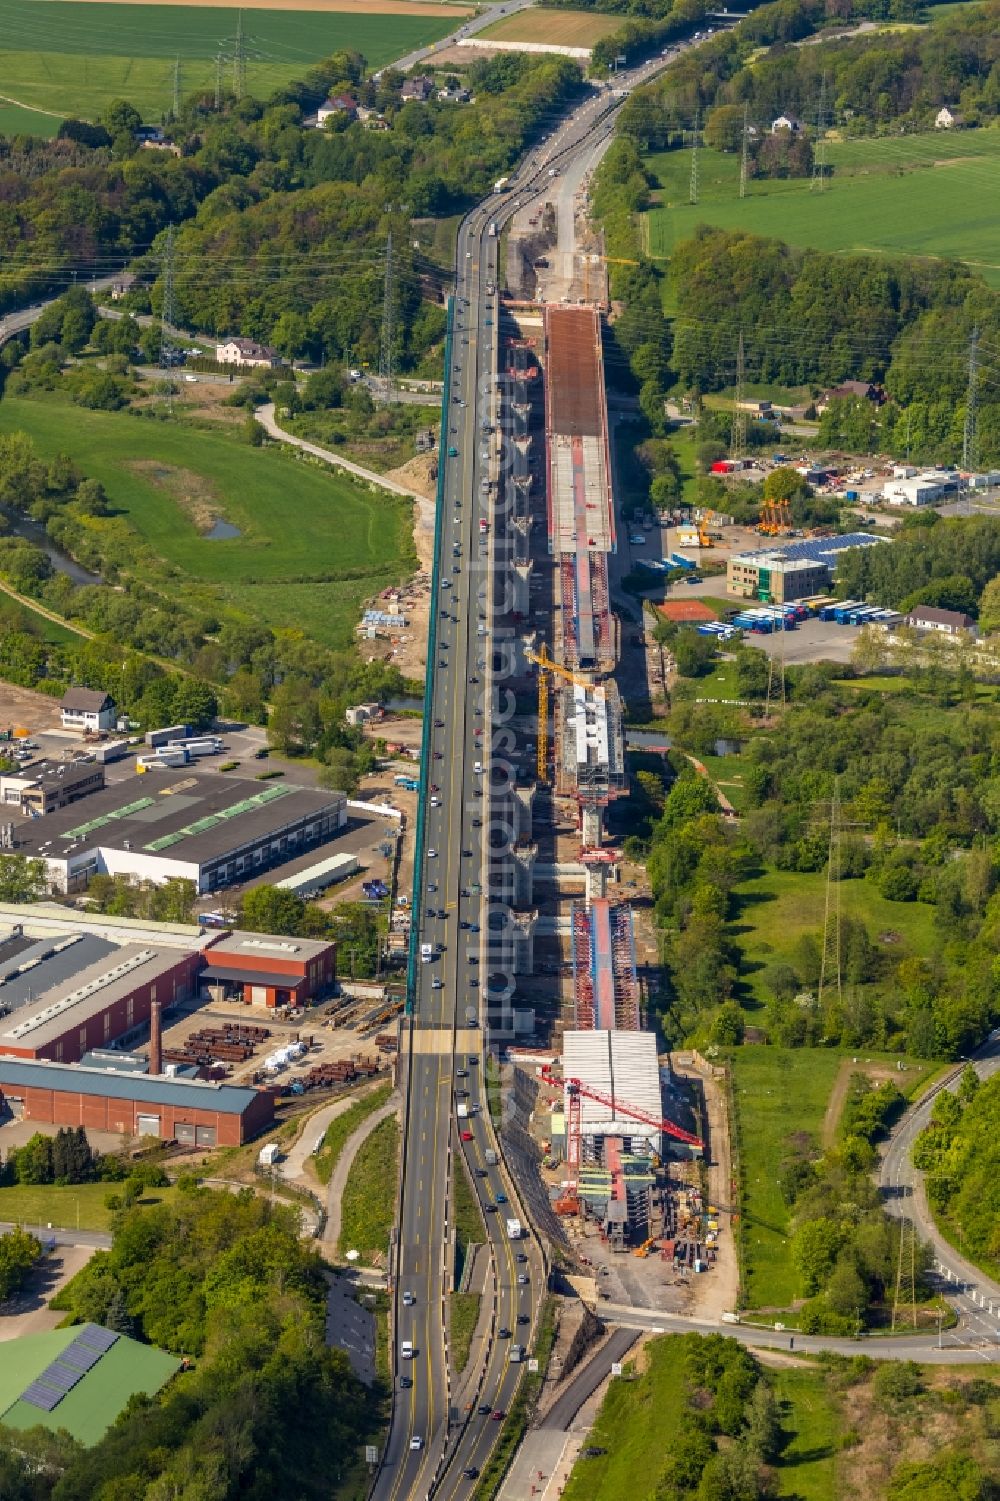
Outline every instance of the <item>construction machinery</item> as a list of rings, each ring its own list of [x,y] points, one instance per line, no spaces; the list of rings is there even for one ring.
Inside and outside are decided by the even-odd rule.
[[[539,653],[527,648],[525,652],[527,660],[538,666],[538,730],[536,760],[538,782],[548,784],[548,735],[547,731],[549,707],[549,674],[557,675],[572,684],[588,688],[592,686],[591,678],[574,673],[551,659],[544,644]]]
[[[660,1119],[638,1108],[623,1103],[573,1078],[558,1079],[550,1067],[544,1065],[540,1071],[540,1078],[551,1087],[564,1089],[567,1099],[566,1134],[566,1161],[567,1177],[564,1192],[554,1204],[556,1213],[568,1215],[580,1213],[579,1178],[582,1156],[582,1121],[581,1100],[585,1097],[608,1107],[616,1118],[633,1120],[655,1128],[664,1134],[702,1151],[704,1144],[701,1139],[666,1119]]]
[[[790,502],[786,499],[780,500],[763,500],[757,531],[763,534],[774,536],[789,534],[792,530]]]

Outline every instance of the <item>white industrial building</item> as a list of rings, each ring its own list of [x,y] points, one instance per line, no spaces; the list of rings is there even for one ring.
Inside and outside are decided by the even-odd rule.
[[[193,881],[199,893],[254,879],[334,838],[348,823],[345,793],[300,787],[291,784],[230,781],[217,775],[196,774],[186,768],[130,778],[91,794],[83,806],[70,806],[14,826],[14,850],[45,862],[52,888],[63,893],[81,889],[96,873],[161,883],[173,878]]]
[[[659,1124],[663,1111],[655,1035],[650,1032],[618,1030],[576,1030],[564,1032],[562,1059],[564,1080],[578,1080],[585,1090],[594,1090],[611,1101],[610,1106],[581,1092],[581,1133],[583,1140],[613,1136],[630,1139],[632,1151],[647,1149],[661,1157],[663,1152],[662,1134],[658,1124],[650,1124],[620,1110],[637,1110]],[[564,1106],[569,1116],[568,1090]]]
[[[918,506],[930,504],[941,499],[944,493],[941,484],[925,476],[915,476],[902,479],[895,478],[886,482],[883,488],[883,497],[888,504]]]

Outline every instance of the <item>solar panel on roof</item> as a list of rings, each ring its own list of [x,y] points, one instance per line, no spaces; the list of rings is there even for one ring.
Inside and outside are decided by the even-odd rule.
[[[27,1402],[45,1412],[51,1412],[61,1399],[63,1394],[42,1386],[34,1381],[22,1394],[22,1400]]]
[[[88,1348],[75,1340],[74,1343],[65,1349],[59,1358],[62,1363],[83,1373],[87,1371],[100,1359],[103,1352]]]
[[[88,1324],[85,1328],[77,1337],[75,1343],[103,1353],[110,1348],[120,1337],[118,1333],[98,1325]]]
[[[69,1391],[82,1377],[83,1373],[62,1365],[57,1361],[51,1364],[41,1373],[38,1380],[63,1394]]]

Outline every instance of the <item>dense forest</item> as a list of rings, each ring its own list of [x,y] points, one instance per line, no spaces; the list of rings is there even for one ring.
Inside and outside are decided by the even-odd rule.
[[[974,123],[995,118],[1000,106],[1000,50],[997,0],[949,15],[946,23],[925,28],[822,41],[823,28],[845,28],[862,19],[909,21],[923,19],[925,7],[913,0],[855,0],[780,0],[756,9],[738,28],[722,31],[707,43],[675,60],[658,81],[635,92],[622,112],[620,131],[648,149],[664,149],[681,144],[681,132],[690,129],[698,111],[711,143],[725,146],[724,131],[747,108],[749,123],[762,133],[780,113],[797,117],[813,132],[817,126],[822,80],[826,76],[824,124],[851,134],[931,128],[938,108],[946,104]],[[820,45],[794,45],[818,34]]]
[[[472,103],[401,101],[402,76],[387,69],[377,81],[365,77],[363,58],[341,52],[268,101],[224,97],[217,112],[212,96],[191,95],[168,127],[182,155],[143,150],[136,134],[141,117],[125,100],[112,103],[97,126],[68,120],[54,141],[20,137],[0,143],[0,311],[47,291],[74,272],[100,274],[130,262],[152,283],[152,306],[160,308],[165,229],[179,225],[174,258],[176,320],[210,332],[233,333],[279,342],[287,354],[378,360],[386,235],[394,229],[399,363],[415,362],[442,334],[441,269],[416,257],[406,230],[411,216],[451,214],[481,195],[546,122],[582,87],[579,70],[569,60],[507,54],[473,64],[467,74]],[[344,117],[323,130],[304,127],[304,119],[328,93],[340,90],[382,118],[383,130]]]
[[[926,1190],[930,1204],[964,1252],[996,1277],[1000,1266],[1000,1172],[1000,1076],[995,1075],[982,1084],[972,1066],[965,1067],[955,1092],[941,1091],[933,1105],[932,1122],[919,1137],[913,1152],[914,1163],[926,1172]]]
[[[184,1183],[173,1203],[125,1208],[117,1215],[112,1250],[99,1252],[56,1299],[78,1320],[92,1320],[189,1358],[191,1365],[156,1399],[135,1398],[101,1442],[86,1451],[64,1435],[48,1442],[44,1467],[36,1462],[43,1434],[0,1434],[0,1483],[4,1496],[23,1501],[141,1501],[183,1495],[220,1501],[328,1499],[332,1480],[346,1472],[379,1419],[378,1395],[363,1389],[349,1369],[345,1355],[324,1345],[325,1278],[319,1257],[299,1236],[295,1212],[244,1192],[235,1196]]]
[[[862,9],[778,0],[676,60],[656,83],[635,91],[622,110],[615,142],[594,177],[593,204],[613,257],[612,290],[625,312],[614,332],[640,395],[646,435],[666,432],[663,402],[672,387],[696,394],[732,386],[740,334],[744,339],[747,380],[819,391],[849,378],[877,381],[890,399],[879,410],[860,402],[836,403],[824,417],[820,438],[827,447],[905,455],[917,461],[954,462],[961,458],[970,349],[974,328],[991,350],[1000,338],[1000,297],[972,270],[948,261],[805,251],[739,231],[703,229],[675,248],[668,268],[649,260],[641,241],[639,215],[650,206],[653,186],[643,154],[687,144],[696,114],[704,121],[704,142],[724,151],[739,150],[746,109],[751,175],[798,176],[810,170],[820,80],[827,79],[825,124],[847,134],[928,129],[939,106],[947,103],[971,123],[995,117],[1000,99],[1000,5],[973,6],[939,25],[805,47],[794,45],[827,25],[849,23]],[[1000,404],[990,378],[982,378],[978,389],[978,457],[981,464],[1000,461]],[[769,134],[770,122],[782,112],[801,117],[808,125],[798,136]],[[665,277],[675,314],[668,322],[661,314]],[[878,18],[909,19],[878,5],[868,12]]]
[[[970,340],[976,326],[991,345],[1000,335],[1000,297],[969,270],[954,263],[804,251],[739,232],[705,229],[676,248],[669,270],[677,301],[672,366],[684,389],[715,390],[733,383],[736,347],[742,332],[749,379],[786,385],[830,386],[849,377],[881,383],[891,400],[879,413],[868,413],[867,444],[881,451],[909,448],[915,455],[926,449],[954,458],[961,452]],[[1000,402],[991,381],[982,381],[978,401],[979,453],[984,462],[1000,457]]]

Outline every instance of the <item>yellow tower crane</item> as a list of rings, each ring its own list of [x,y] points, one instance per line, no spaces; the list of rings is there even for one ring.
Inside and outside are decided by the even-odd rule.
[[[525,649],[526,659],[538,666],[538,729],[536,759],[538,780],[543,784],[548,782],[548,737],[547,733],[549,702],[549,673],[557,675],[572,684],[584,687],[593,687],[591,679],[580,675],[557,663],[549,656],[544,643],[540,652]]]

